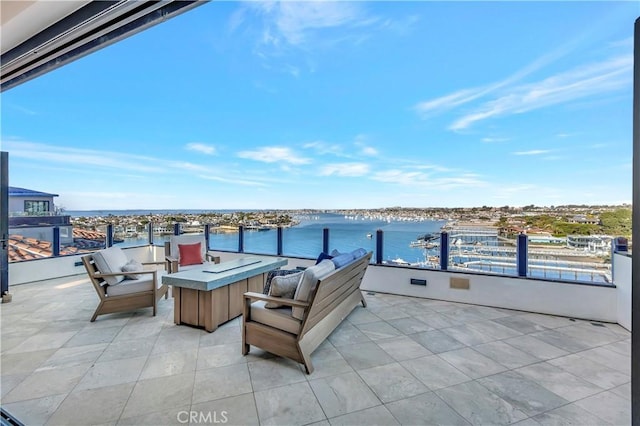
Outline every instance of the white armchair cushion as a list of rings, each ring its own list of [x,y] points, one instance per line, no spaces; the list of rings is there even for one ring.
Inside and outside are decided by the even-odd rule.
[[[130,259],[122,268],[122,272],[142,272],[144,269],[143,264],[138,261],[134,259]],[[136,280],[140,279],[141,275],[135,274],[131,275],[125,275],[126,279],[135,280]]]
[[[298,301],[308,302],[312,291],[315,287],[319,280],[335,270],[335,265],[331,260],[325,259],[316,265],[308,268],[304,271],[300,282],[293,298]],[[293,307],[292,312],[292,316],[298,320],[302,320],[304,315],[304,308],[298,307]]]
[[[141,278],[137,280],[124,280],[115,285],[109,285],[106,289],[107,296],[116,296],[137,293],[147,291],[152,291],[153,289],[154,282],[151,274],[148,275],[140,275]],[[155,287],[160,288],[161,284],[159,279]]]
[[[123,272],[122,268],[127,264],[128,260],[121,248],[117,247],[111,247],[106,249],[95,252],[93,256],[98,272],[106,274]],[[105,282],[101,285],[109,284],[107,285],[114,285],[124,280],[125,276],[123,274],[111,277],[104,277]]]
[[[206,259],[206,254],[207,250],[205,236],[198,234],[196,235],[177,235],[170,236],[169,245],[170,243],[170,255],[174,258],[180,260],[180,253],[178,245],[181,244],[190,244],[201,243],[202,259]]]

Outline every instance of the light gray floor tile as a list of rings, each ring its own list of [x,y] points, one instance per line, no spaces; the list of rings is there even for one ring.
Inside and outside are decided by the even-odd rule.
[[[472,379],[447,362],[435,355],[431,355],[420,358],[404,361],[400,364],[430,389],[434,390],[465,382]]]
[[[112,327],[101,327],[97,328],[91,327],[86,327],[77,333],[69,340],[65,343],[64,347],[69,347],[100,344],[101,343],[110,343],[120,331],[123,328],[120,326],[116,326]]]
[[[0,360],[0,370],[3,375],[30,373],[34,372],[38,367],[46,362],[56,351],[55,349],[51,349],[47,350],[12,354],[3,354]]]
[[[440,313],[435,312],[431,312],[426,314],[416,315],[415,318],[425,323],[434,329],[439,329],[460,325],[464,322],[447,317]]]
[[[466,324],[442,329],[440,331],[450,336],[456,340],[468,346],[472,346],[496,340],[495,338],[483,332],[471,327],[471,324]]]
[[[485,306],[475,305],[469,309],[471,309],[481,316],[489,320],[492,320],[509,316],[514,314],[514,311],[503,311],[498,308],[488,307],[490,306]]]
[[[197,413],[196,421],[191,424],[221,424],[250,426],[251,425],[259,425],[257,410],[253,394],[248,393],[240,395],[192,405],[190,411]],[[211,421],[199,421],[209,419]]]
[[[238,395],[252,392],[252,387],[247,364],[235,364],[227,366],[214,368],[206,370],[198,370],[195,374],[195,379],[193,389],[192,403],[194,404]]]
[[[368,342],[342,346],[337,347],[337,349],[351,367],[357,370],[363,369],[386,364],[393,363],[394,359],[373,342]]]
[[[366,308],[359,305],[355,308],[347,318],[348,321],[354,325],[380,321],[380,318],[375,315]]]
[[[148,356],[150,353],[156,340],[157,336],[152,336],[152,337],[130,341],[130,340],[114,342],[110,344],[105,350],[103,354],[99,357],[98,362],[103,362],[129,358],[135,358],[143,356]]]
[[[421,315],[431,311],[422,304],[418,302],[411,302],[409,303],[403,304],[399,306],[400,309],[411,317],[417,315]]]
[[[536,416],[533,418],[541,424],[547,426],[600,426],[606,424],[603,420],[583,409],[574,403],[575,404],[569,404]]]
[[[402,335],[401,331],[395,328],[388,323],[384,321],[377,321],[379,322],[364,323],[355,326],[368,337],[372,340],[377,340],[386,339]]]
[[[478,382],[523,412],[528,416],[533,416],[542,412],[551,410],[560,406],[567,404],[567,400],[550,391],[536,382],[525,377],[513,371],[506,372],[483,378],[478,380]]]
[[[125,418],[121,417],[117,424],[119,426],[177,426],[189,424],[190,414],[190,405],[185,405],[180,407],[175,407],[138,416]],[[203,421],[202,424],[211,424],[212,422]]]
[[[572,402],[597,393],[601,392],[603,389],[547,362],[542,362],[517,369],[516,372],[532,380],[565,399]]]
[[[621,397],[611,391],[607,391],[576,402],[574,404],[613,425],[631,425],[631,401]]]
[[[382,348],[386,352],[397,361],[401,361],[426,356],[432,354],[429,350],[409,337],[407,336],[400,336],[395,338],[380,340],[376,341],[376,344]]]
[[[478,321],[482,321],[486,319],[486,318],[476,311],[473,306],[461,305],[463,306],[459,308],[442,314],[450,318],[461,321],[465,323],[470,323]]]
[[[543,360],[551,359],[567,355],[568,352],[529,335],[520,336],[504,340],[504,342],[524,352]]]
[[[197,370],[206,369],[234,364],[245,363],[248,361],[248,357],[243,356],[241,350],[241,345],[234,343],[229,344],[201,347],[198,349]]]
[[[283,358],[276,358],[248,363],[249,372],[253,389],[254,392],[290,384],[306,381],[305,374],[296,362]]]
[[[40,366],[41,368],[45,368],[77,365],[90,362],[95,362],[104,352],[109,345],[106,343],[105,343],[73,347],[64,347],[58,350]]]
[[[516,407],[478,383],[474,381],[460,384],[436,391],[434,392],[458,413],[468,421],[473,424],[500,425],[507,425],[529,417]]]
[[[617,352],[610,350],[605,347],[600,347],[578,353],[580,356],[601,364],[630,376],[631,372],[631,360],[630,356],[621,355]]]
[[[78,425],[99,424],[117,421],[123,408],[129,397],[134,386],[134,383],[126,383],[114,386],[104,387],[98,389],[75,391],[70,394],[59,407],[49,420],[47,425]]]
[[[549,329],[552,329],[564,326],[571,325],[572,323],[568,318],[542,314],[532,313],[527,313],[521,316],[530,321]]]
[[[7,404],[3,403],[2,408],[25,425],[44,425],[62,402],[67,396],[67,394],[59,394],[45,397]]]
[[[523,420],[516,423],[513,423],[513,426],[543,426],[537,421],[533,419],[535,418],[529,418],[524,420]],[[588,425],[584,425],[582,426],[586,426]]]
[[[2,375],[0,378],[0,396],[4,399],[5,396],[26,379],[29,375],[29,373],[20,373],[22,374],[8,375]]]
[[[358,372],[363,379],[376,394],[379,399],[385,403],[417,395],[428,391],[428,388],[425,386],[408,371],[398,363],[394,363],[362,370]]]
[[[180,375],[176,375],[146,380],[142,380],[137,382],[121,416],[123,418],[136,417],[145,414],[167,410],[174,407],[182,407],[191,403],[191,398],[194,387],[194,373],[187,373]]]
[[[375,407],[329,419],[330,424],[333,426],[344,426],[365,425],[388,426],[400,425],[385,406],[380,405]]]
[[[464,346],[466,345],[440,330],[431,331],[413,334],[409,336],[411,338],[434,353],[444,352],[466,347]]]
[[[541,360],[508,344],[501,341],[495,341],[475,346],[472,348],[502,365],[510,369],[516,368],[535,363]]]
[[[437,355],[466,375],[474,379],[498,373],[506,370],[506,368],[487,357],[477,352],[471,348],[465,348],[438,354]]]
[[[307,381],[257,392],[254,393],[259,419],[261,425],[281,425],[306,424],[321,421],[326,419],[321,407],[311,389]]]
[[[528,334],[540,331],[546,330],[547,328],[539,324],[529,320],[519,315],[514,315],[501,318],[495,319],[495,322],[515,330],[519,332],[524,334]]]
[[[439,397],[435,394],[431,392],[386,404],[387,408],[400,423],[404,425],[456,425],[465,426],[470,424]]]
[[[410,317],[410,315],[402,310],[396,306],[386,306],[381,308],[374,307],[370,308],[371,312],[381,319],[387,321],[387,320]]]
[[[160,332],[152,350],[150,355],[155,355],[170,352],[196,352],[200,344],[201,336],[204,332],[202,330],[185,326],[173,326]]]
[[[606,345],[605,348],[612,351],[624,356],[631,356],[631,341],[632,340],[628,339],[623,340]]]
[[[195,371],[196,367],[197,351],[180,351],[178,352],[167,352],[149,356],[140,376],[140,380],[154,378]]]
[[[500,324],[492,320],[487,321],[473,322],[469,324],[470,328],[480,331],[486,335],[491,336],[495,340],[500,340],[521,335],[522,333]]]
[[[623,373],[591,360],[583,357],[579,354],[574,354],[548,361],[554,365],[604,389],[608,389],[625,383],[629,381],[629,376]]]
[[[631,399],[631,382],[627,382],[627,383],[611,389],[611,393],[612,392],[617,395],[630,401]]]
[[[129,340],[135,340],[147,338],[154,336],[157,337],[162,328],[162,322],[156,320],[152,322],[148,321],[140,322],[133,322],[134,318],[132,317],[116,336],[113,341],[115,342]],[[153,319],[157,317],[149,317]]]
[[[16,386],[7,395],[3,397],[3,403],[8,403],[54,395],[70,392],[87,372],[92,365],[89,363],[74,366],[43,370],[32,374]],[[4,385],[5,378],[3,376],[2,380]]]
[[[410,334],[427,331],[433,330],[433,327],[431,327],[424,322],[418,320],[414,318],[408,317],[410,318],[403,318],[390,320],[386,321],[392,326],[399,331],[404,334]]]
[[[59,349],[77,333],[77,331],[67,331],[65,332],[55,332],[39,333],[30,337],[23,341],[23,342],[7,352],[9,354],[13,354],[27,352],[40,351],[50,349]]]
[[[333,345],[337,347],[343,345],[351,345],[357,343],[362,343],[372,341],[366,335],[355,326],[349,322],[343,321],[332,333],[328,338]]]
[[[369,408],[381,404],[380,400],[376,396],[355,372],[341,375],[308,381],[323,410],[327,417],[334,417]]]
[[[561,332],[557,328],[552,330],[548,330],[531,334],[531,336],[571,353],[573,353],[589,349],[593,346],[585,342],[581,339],[572,337]]]
[[[339,352],[329,341],[326,340],[318,349],[311,354],[311,361],[315,371],[309,375],[305,374],[307,380],[311,380],[324,377],[352,372],[354,370]],[[304,372],[304,368],[299,365],[300,371]]]
[[[130,358],[112,361],[100,362],[94,364],[78,384],[76,388],[78,390],[92,389],[102,387],[137,381],[147,360],[147,357],[139,357],[137,358]]]
[[[241,327],[220,327],[211,333],[207,333],[200,330],[199,346],[203,347],[206,346],[211,346],[224,344],[228,344],[234,342],[241,342],[242,338],[241,331]]]
[[[591,347],[601,346],[621,340],[620,336],[618,336],[612,333],[608,332],[606,328],[594,326],[589,324],[582,324],[578,325],[574,325],[558,328],[555,330],[576,339]]]

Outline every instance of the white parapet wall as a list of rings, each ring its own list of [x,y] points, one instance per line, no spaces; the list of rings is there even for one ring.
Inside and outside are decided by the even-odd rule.
[[[587,285],[511,277],[411,269],[398,267],[369,265],[362,286],[363,290],[481,305],[591,320],[617,323],[617,297],[615,288],[595,285]],[[411,284],[411,279],[426,280],[426,286]],[[467,283],[468,289],[451,287],[465,287]]]
[[[82,255],[54,257],[28,261],[9,263],[9,286],[22,284],[56,278],[81,274],[87,274],[84,266],[80,263]],[[156,247],[150,246],[140,246],[142,247],[123,248],[128,257],[143,261],[163,260],[163,254],[156,255]]]
[[[627,330],[631,331],[632,293],[632,259],[630,255],[615,253],[612,259],[613,280],[617,288],[617,322]]]

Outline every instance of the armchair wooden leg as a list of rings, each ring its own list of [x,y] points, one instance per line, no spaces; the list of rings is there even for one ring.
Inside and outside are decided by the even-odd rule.
[[[367,306],[367,304],[364,296],[361,291],[361,302],[364,308],[368,307]]]

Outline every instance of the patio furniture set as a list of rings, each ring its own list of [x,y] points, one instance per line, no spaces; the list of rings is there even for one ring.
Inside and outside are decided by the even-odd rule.
[[[313,372],[310,355],[349,314],[360,303],[366,305],[360,286],[372,254],[361,248],[348,253],[321,254],[315,265],[305,269],[282,270],[288,262],[285,258],[253,255],[220,263],[220,258],[207,251],[204,237],[195,235],[172,236],[165,246],[165,261],[143,263],[128,258],[121,248],[112,247],[81,257],[100,302],[91,319],[92,323],[100,315],[151,307],[155,317],[159,298],[168,298],[170,285],[174,302],[174,324],[200,327],[211,333],[221,324],[242,315],[242,354],[247,355],[252,345],[303,364],[308,375]],[[157,265],[165,265],[160,271]]]

